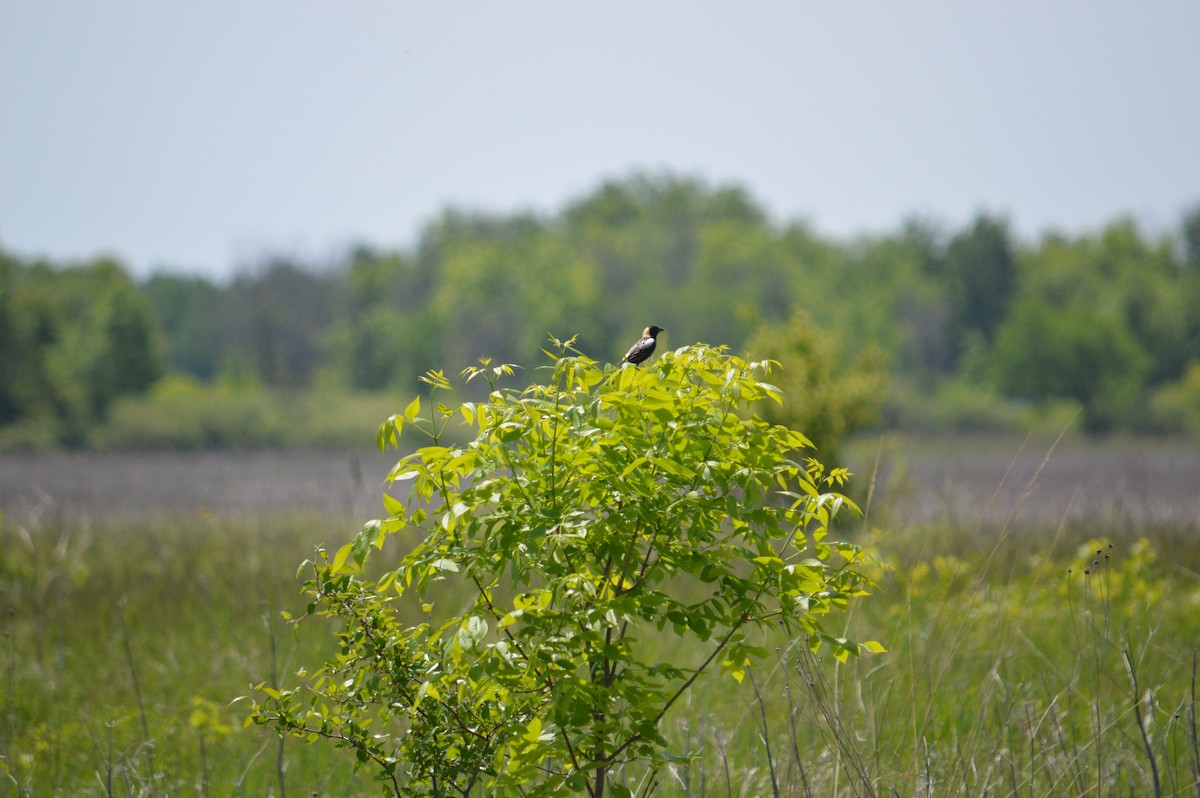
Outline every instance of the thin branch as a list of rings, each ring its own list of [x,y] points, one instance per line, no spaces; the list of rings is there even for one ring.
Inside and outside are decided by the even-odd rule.
[[[692,685],[726,646],[734,635],[749,618],[744,615],[738,622],[734,624],[707,658],[665,703],[656,716],[652,725],[656,727],[671,707]],[[620,745],[610,754],[609,759],[613,759],[634,743],[641,739],[643,735],[639,733],[633,735]]]

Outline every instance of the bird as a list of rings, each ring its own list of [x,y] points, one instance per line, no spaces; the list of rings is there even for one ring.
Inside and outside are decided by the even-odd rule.
[[[640,340],[633,345],[625,355],[622,362],[627,362],[636,365],[646,360],[656,349],[656,336],[665,329],[654,325],[646,327]]]

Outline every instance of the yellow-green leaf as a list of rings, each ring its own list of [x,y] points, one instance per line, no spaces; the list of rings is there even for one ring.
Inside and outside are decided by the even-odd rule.
[[[404,412],[404,418],[409,421],[414,421],[420,411],[420,396],[418,395],[409,403]]]
[[[360,569],[359,564],[352,558],[353,544],[346,544],[339,549],[334,558],[331,564],[332,570],[335,574],[352,573],[358,573]]]

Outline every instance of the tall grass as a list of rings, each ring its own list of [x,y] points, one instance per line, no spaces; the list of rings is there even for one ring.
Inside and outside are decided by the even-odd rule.
[[[1200,544],[1194,529],[1073,523],[1050,526],[895,528],[874,522],[864,537],[895,570],[879,574],[883,590],[843,621],[849,638],[881,640],[890,652],[837,665],[781,634],[764,642],[778,651],[775,661],[738,685],[728,678],[705,678],[666,720],[678,759],[663,772],[620,774],[631,787],[667,796],[1200,795],[1200,749],[1196,729],[1196,649],[1200,641]],[[259,727],[244,728],[245,707],[234,700],[253,684],[293,682],[296,669],[327,657],[333,634],[310,623],[298,639],[278,613],[303,613],[295,570],[317,543],[339,544],[350,537],[355,522],[312,516],[232,520],[196,515],[111,524],[46,518],[32,526],[0,521],[0,781],[13,796],[138,795],[375,795],[378,787],[341,751],[291,740],[282,743]],[[691,652],[667,652],[685,665]]]
[[[694,756],[673,774],[682,795],[1159,795],[1200,794],[1200,751],[1196,743],[1196,648],[1200,641],[1200,582],[1159,560],[1150,542],[1112,544],[1088,542],[1068,561],[1035,556],[990,574],[982,563],[947,556],[891,576],[885,593],[868,600],[874,605],[847,621],[847,637],[868,633],[890,645],[889,654],[835,665],[792,641],[777,639],[777,664],[754,680],[749,693],[713,683],[675,724],[677,738]]]
[[[0,659],[0,770],[13,795],[283,795],[290,785],[294,794],[361,795],[350,764],[318,747],[290,745],[280,766],[275,763],[276,743],[254,729],[243,730],[244,709],[232,700],[256,683],[283,676],[324,653],[319,635],[297,641],[279,619],[280,610],[302,611],[294,577],[296,566],[323,539],[338,540],[349,533],[325,518],[276,518],[257,522],[193,517],[119,525],[49,522],[32,529],[0,524],[0,605],[4,611]]]
[[[1007,486],[1009,470],[986,505],[1007,493],[1014,496],[1003,523],[889,528],[876,524],[861,533],[871,549],[892,567],[879,578],[884,589],[844,620],[846,638],[883,640],[889,654],[836,664],[808,651],[800,640],[775,639],[776,666],[751,683],[752,695],[713,684],[706,701],[677,722],[676,736],[693,755],[674,776],[683,795],[712,794],[692,789],[697,781],[724,795],[1200,795],[1200,744],[1196,715],[1197,652],[1200,647],[1200,540],[1194,523],[1132,527],[1125,519],[1081,520],[1075,509],[1065,505],[1058,525],[1020,523],[1022,510],[1051,456],[1047,454],[1019,485]],[[980,505],[980,518],[995,508]]]

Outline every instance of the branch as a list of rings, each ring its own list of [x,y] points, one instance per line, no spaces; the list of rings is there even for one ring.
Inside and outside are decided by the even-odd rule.
[[[692,685],[726,646],[738,629],[749,620],[749,615],[743,615],[729,630],[706,659],[666,702],[654,719],[653,723],[656,727],[670,708]],[[612,760],[635,742],[643,738],[643,734],[637,733],[630,737],[610,754],[608,759]]]

